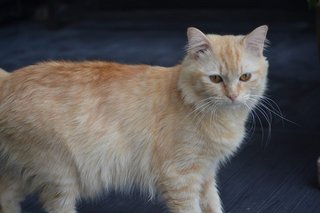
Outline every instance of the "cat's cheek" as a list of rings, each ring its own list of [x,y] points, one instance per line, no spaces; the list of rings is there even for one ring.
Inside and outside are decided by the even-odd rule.
[[[221,96],[223,93],[222,89],[220,85],[215,85],[211,83],[205,83],[204,85],[205,89],[204,90],[206,98],[207,96],[212,97]]]
[[[224,91],[222,90],[223,89],[218,86],[214,87],[213,88],[211,91],[213,96],[221,96],[219,97],[224,96],[225,96]]]
[[[251,72],[251,80],[250,78],[249,82],[253,82],[258,80],[260,78],[260,74],[256,72]]]

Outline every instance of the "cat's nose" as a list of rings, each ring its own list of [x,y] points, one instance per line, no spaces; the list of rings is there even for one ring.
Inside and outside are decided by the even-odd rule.
[[[227,97],[233,102],[237,99],[238,95],[233,93],[232,94],[228,94]]]

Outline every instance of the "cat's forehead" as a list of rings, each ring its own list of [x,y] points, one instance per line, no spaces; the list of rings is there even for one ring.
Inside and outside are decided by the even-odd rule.
[[[249,64],[247,60],[244,60],[243,36],[235,36],[229,35],[225,36],[215,35],[207,35],[208,38],[210,42],[212,51],[214,55],[214,57],[217,63],[215,64],[217,65],[220,72],[234,72],[236,73],[241,72],[243,66],[250,66],[250,62]]]

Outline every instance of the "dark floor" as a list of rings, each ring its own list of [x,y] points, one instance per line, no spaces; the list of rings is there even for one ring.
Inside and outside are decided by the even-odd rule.
[[[246,141],[240,152],[223,167],[219,176],[221,196],[226,212],[320,212],[320,191],[316,183],[316,160],[320,153],[320,67],[314,32],[309,23],[302,18],[298,18],[278,21],[269,14],[269,18],[250,19],[250,13],[247,18],[226,17],[211,15],[205,17],[181,16],[176,17],[172,11],[168,14],[157,14],[155,18],[143,18],[143,14],[139,13],[139,18],[132,19],[129,15],[110,16],[99,21],[80,21],[55,31],[47,30],[46,25],[29,22],[23,22],[0,28],[0,66],[8,71],[43,60],[62,59],[80,60],[89,59],[110,60],[127,63],[144,63],[154,65],[170,66],[179,62],[183,57],[186,40],[185,31],[187,26],[195,26],[206,32],[219,33],[246,33],[261,24],[268,24],[270,28],[268,38],[272,42],[266,53],[270,62],[270,85],[268,94],[280,107],[285,118],[293,122],[286,121],[274,115],[270,140],[267,122],[262,121],[262,129],[258,120],[254,132]],[[79,212],[107,212],[118,213],[165,212],[165,208],[162,204],[155,202],[149,202],[135,193],[131,195],[121,195],[112,193],[94,201],[85,200],[79,203]],[[23,204],[24,212],[42,212],[34,197],[29,197]]]

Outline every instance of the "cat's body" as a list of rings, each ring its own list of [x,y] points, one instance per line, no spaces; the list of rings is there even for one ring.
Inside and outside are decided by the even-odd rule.
[[[209,81],[202,80],[208,76],[205,70],[218,64],[205,65],[203,61],[208,55],[207,49],[191,52],[200,46],[195,44],[192,33],[200,33],[193,29],[189,29],[189,54],[181,65],[169,68],[141,65],[125,65],[102,62],[49,62],[26,67],[9,74],[0,72],[0,202],[3,213],[20,212],[19,202],[30,192],[38,191],[45,210],[49,212],[74,213],[76,200],[81,197],[93,197],[105,189],[128,190],[134,185],[149,193],[152,198],[158,192],[165,201],[172,213],[218,213],[222,211],[215,183],[215,174],[220,162],[231,155],[239,146],[245,134],[245,125],[250,109],[234,101],[237,95],[229,93],[228,85],[223,87],[231,101],[213,103]],[[261,85],[256,86],[259,90],[256,95],[261,95],[265,87],[267,63],[262,55],[258,59],[261,71]],[[230,53],[247,65],[245,54],[240,55],[240,49]],[[232,62],[224,61],[226,67],[220,69],[230,70]],[[213,51],[215,55],[226,51],[222,49]],[[244,37],[234,37],[240,44]]]

